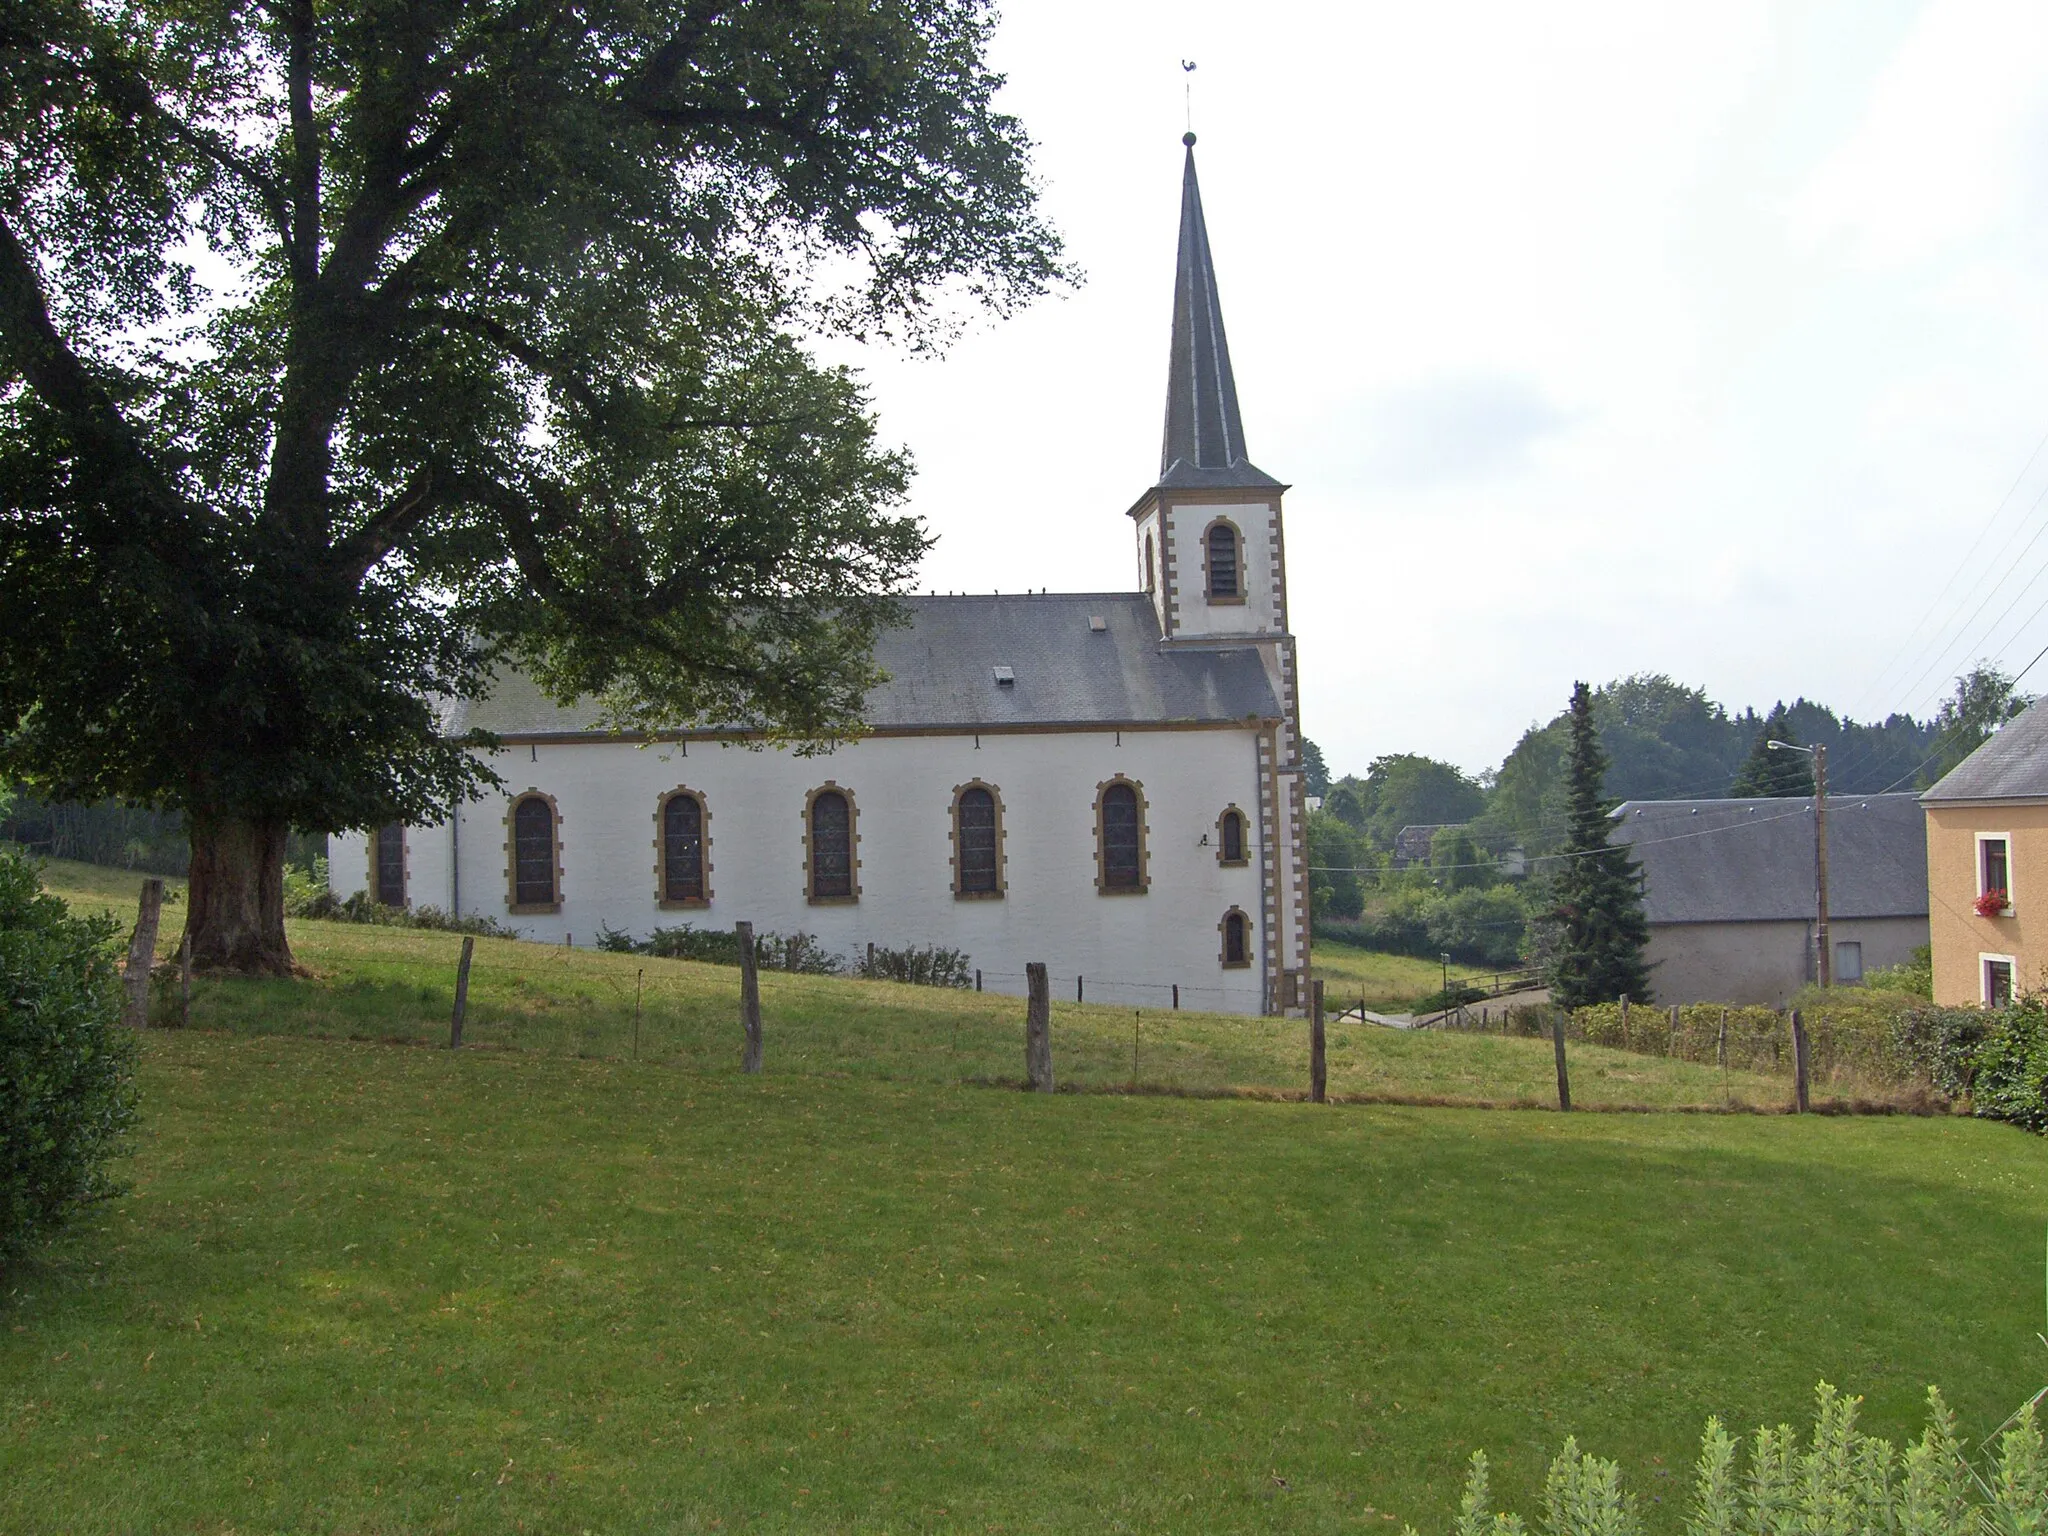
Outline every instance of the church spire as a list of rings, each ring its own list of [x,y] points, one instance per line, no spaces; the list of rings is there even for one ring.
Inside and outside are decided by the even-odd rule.
[[[1184,135],[1185,157],[1168,392],[1160,482],[1162,487],[1264,488],[1280,483],[1248,462],[1241,417],[1222,319],[1193,155],[1194,133]]]

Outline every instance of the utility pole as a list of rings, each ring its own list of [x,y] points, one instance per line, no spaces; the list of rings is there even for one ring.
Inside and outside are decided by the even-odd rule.
[[[1812,748],[1815,783],[1817,911],[1816,931],[1818,983],[1823,990],[1832,986],[1832,950],[1830,937],[1829,898],[1829,859],[1827,814],[1826,747],[1818,744]]]

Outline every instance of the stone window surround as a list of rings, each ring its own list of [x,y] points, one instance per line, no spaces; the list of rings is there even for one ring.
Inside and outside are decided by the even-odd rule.
[[[1249,820],[1236,804],[1232,802],[1219,814],[1216,824],[1216,858],[1219,865],[1226,868],[1247,867],[1250,862]],[[1237,817],[1239,832],[1239,857],[1227,858],[1224,831],[1225,821],[1232,816]]]
[[[654,866],[656,905],[659,910],[702,910],[712,905],[711,815],[706,794],[683,785],[678,785],[659,796],[653,815],[655,862]],[[667,896],[667,845],[665,820],[668,805],[679,796],[686,796],[696,801],[700,815],[700,854],[703,894],[702,898],[672,899]]]
[[[1246,603],[1248,586],[1245,538],[1237,523],[1228,517],[1218,516],[1206,525],[1201,536],[1201,553],[1205,599],[1212,606],[1241,606]],[[1213,577],[1210,570],[1211,534],[1219,527],[1229,529],[1235,543],[1237,570],[1236,574],[1237,594],[1232,596],[1217,596],[1213,590]]]
[[[1223,969],[1251,969],[1253,948],[1252,937],[1253,931],[1249,915],[1240,908],[1233,906],[1227,910],[1217,925],[1220,940],[1219,947],[1219,962]],[[1229,958],[1229,926],[1233,917],[1243,924],[1244,941],[1243,958],[1235,961]]]
[[[805,899],[810,905],[849,905],[858,903],[862,890],[860,879],[861,858],[859,852],[858,808],[854,791],[829,779],[807,792],[802,815],[804,860],[803,865]],[[828,792],[844,797],[848,810],[849,870],[851,894],[842,896],[819,896],[814,892],[814,865],[811,853],[813,809],[818,798]]]
[[[949,811],[949,865],[951,890],[955,900],[964,901],[1003,900],[1007,890],[1006,817],[1001,793],[994,785],[977,778],[954,786]],[[985,790],[992,798],[995,819],[996,885],[992,891],[966,891],[961,888],[959,814],[962,798],[966,792],[975,789]]]
[[[507,912],[513,915],[534,915],[560,912],[563,904],[562,817],[555,797],[531,787],[510,797],[503,820],[507,834],[504,846],[507,858]],[[528,800],[538,800],[546,804],[549,810],[553,851],[553,898],[550,902],[521,904],[518,900],[518,869],[516,819],[518,808]]]
[[[381,889],[379,877],[379,847],[380,827],[371,828],[367,840],[367,892],[372,903],[378,901]],[[409,907],[411,881],[409,828],[400,822],[400,883],[404,898],[403,906]]]
[[[1095,803],[1096,887],[1099,894],[1105,896],[1141,896],[1147,893],[1151,880],[1149,869],[1149,806],[1141,783],[1124,775],[1118,774],[1098,783]],[[1117,785],[1127,786],[1134,792],[1138,829],[1138,882],[1131,886],[1111,886],[1106,881],[1104,807],[1107,791]]]

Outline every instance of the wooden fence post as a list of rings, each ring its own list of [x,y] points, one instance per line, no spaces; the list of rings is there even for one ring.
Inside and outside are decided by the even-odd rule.
[[[1172,985],[1172,1009],[1178,1011],[1180,1007],[1180,989],[1178,983]]]
[[[192,973],[190,936],[188,932],[181,936],[180,951],[180,985],[181,1027],[186,1028],[190,1027]]]
[[[745,1074],[759,1074],[763,1067],[763,1044],[755,941],[751,922],[742,921],[735,924],[741,972],[740,1012],[745,1038],[742,1068]]]
[[[1672,1004],[1669,1011],[1670,1029],[1670,1038],[1667,1047],[1667,1056],[1676,1060],[1679,1054],[1678,1043],[1681,1024],[1680,1005]]]
[[[1027,1010],[1025,1040],[1026,1087],[1031,1091],[1049,1093],[1054,1091],[1050,1033],[1049,981],[1046,962],[1027,962]]]
[[[1571,1104],[1566,1055],[1564,1015],[1562,1010],[1552,1009],[1552,1028],[1559,1106],[1560,1112],[1570,1112]]]
[[[1131,1087],[1135,1091],[1140,1069],[1140,1037],[1142,1010],[1134,1010],[1133,1043],[1133,1065],[1131,1077]]]
[[[1311,1102],[1322,1103],[1327,1102],[1326,1030],[1324,1008],[1325,983],[1319,979],[1311,980],[1310,1041]]]
[[[1622,1037],[1622,1049],[1630,1049],[1630,999],[1627,994],[1623,994],[1620,999],[1620,1026]]]
[[[148,998],[165,883],[159,878],[147,878],[141,886],[137,923],[131,938],[124,976],[126,994],[122,1023],[139,1029],[148,1023]]]
[[[1728,1010],[1724,1006],[1720,1012],[1720,1017],[1717,1044],[1717,1061],[1720,1068],[1725,1074],[1728,1065],[1727,1040]]]
[[[980,993],[983,989],[983,974],[981,968],[975,969],[975,992]]]
[[[1800,1011],[1794,1008],[1790,1013],[1795,1071],[1795,1104],[1798,1113],[1807,1113],[1810,1107],[1809,1090],[1809,1053],[1808,1040]]]
[[[643,990],[644,990],[644,967],[636,970],[636,985],[633,1036],[633,1059],[637,1061],[639,1048]]]
[[[1076,1000],[1078,1004],[1084,1002],[1084,995],[1083,991],[1084,977],[1077,974],[1076,983]]]
[[[464,936],[458,967],[451,1022],[450,1049],[461,1048],[467,1001],[467,994],[474,948],[474,936]]]

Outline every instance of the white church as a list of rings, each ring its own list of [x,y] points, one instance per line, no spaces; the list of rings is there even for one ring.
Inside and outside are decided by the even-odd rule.
[[[826,755],[802,757],[711,729],[637,737],[595,729],[594,712],[558,706],[517,675],[452,714],[452,729],[484,728],[503,742],[493,762],[511,793],[466,805],[447,823],[334,836],[329,845],[332,890],[498,918],[540,941],[591,943],[602,926],[643,934],[670,925],[809,934],[838,952],[935,944],[965,952],[989,989],[1021,992],[1026,961],[1047,962],[1055,996],[1156,1007],[1237,1013],[1297,1013],[1306,999],[1310,935],[1295,641],[1288,626],[1281,483],[1248,461],[1189,136],[1185,166],[1160,479],[1128,509],[1136,590],[1117,593],[910,597],[908,626],[884,633],[876,657],[887,679],[867,698],[864,735]]]

